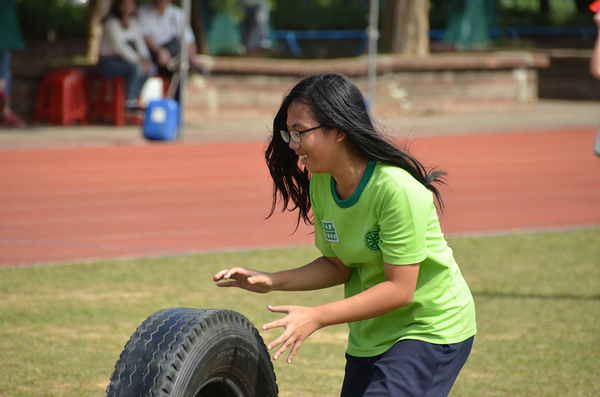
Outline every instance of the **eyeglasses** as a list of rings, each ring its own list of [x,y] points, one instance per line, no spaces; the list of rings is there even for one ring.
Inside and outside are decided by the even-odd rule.
[[[293,130],[292,131],[280,130],[280,132],[281,136],[285,143],[289,143],[290,141],[290,136],[294,142],[299,143],[302,141],[302,134],[322,127],[324,126],[321,125],[301,131],[297,131]]]

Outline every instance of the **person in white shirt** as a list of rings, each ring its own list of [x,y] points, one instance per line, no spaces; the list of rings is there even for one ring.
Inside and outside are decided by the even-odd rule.
[[[173,0],[152,0],[151,3],[141,6],[138,11],[138,16],[144,38],[149,49],[153,60],[157,65],[161,73],[170,76],[172,75],[172,71],[167,70],[167,63],[174,57],[179,55],[181,38],[182,27],[185,22],[184,12],[181,8],[171,4]],[[205,73],[204,67],[197,59],[198,51],[194,34],[190,26],[185,26],[185,40],[188,44],[189,61],[191,70]]]
[[[136,0],[115,0],[110,13],[103,25],[103,34],[99,54],[99,61],[97,67],[98,72],[104,76],[113,77],[119,76],[125,78],[126,84],[126,109],[131,110],[138,110],[138,98],[145,81],[157,73],[156,66],[152,63],[150,53],[143,37],[141,29],[135,15],[137,7]]]

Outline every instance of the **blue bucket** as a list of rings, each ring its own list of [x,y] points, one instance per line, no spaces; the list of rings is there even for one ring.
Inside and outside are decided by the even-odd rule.
[[[151,101],[148,105],[146,112],[143,128],[143,134],[146,139],[153,140],[164,140],[171,141],[177,138],[179,127],[179,106],[178,102],[172,99],[162,99]]]

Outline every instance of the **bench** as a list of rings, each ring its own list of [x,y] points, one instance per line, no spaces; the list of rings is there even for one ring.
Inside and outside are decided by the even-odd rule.
[[[299,40],[328,40],[351,39],[358,39],[359,41],[355,49],[355,54],[358,55],[365,53],[365,47],[368,41],[368,34],[366,30],[347,30],[313,31],[273,30],[271,33],[271,39],[284,41],[286,46],[294,57],[300,57],[302,52],[298,43]],[[596,35],[598,30],[595,26],[518,26],[516,27],[496,27],[488,29],[490,37],[495,38],[506,36],[518,40],[521,35],[580,35],[586,43],[590,42],[589,35]],[[429,31],[429,38],[433,40],[444,41],[446,32],[444,29],[434,29]]]

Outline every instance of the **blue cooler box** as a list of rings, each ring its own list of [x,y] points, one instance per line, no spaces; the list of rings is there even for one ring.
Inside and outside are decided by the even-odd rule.
[[[143,133],[144,137],[150,140],[173,140],[177,137],[179,125],[179,106],[178,102],[172,99],[152,100],[148,105],[146,112],[143,128]]]

